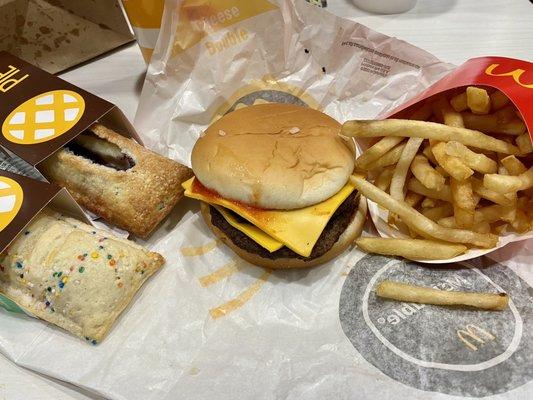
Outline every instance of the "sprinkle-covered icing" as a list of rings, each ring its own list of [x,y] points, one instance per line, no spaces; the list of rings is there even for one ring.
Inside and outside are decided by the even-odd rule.
[[[62,224],[53,216],[35,219],[29,226],[0,256],[0,291],[36,316],[64,328],[94,344],[100,341],[100,337],[103,333],[102,326],[110,326],[114,308],[124,303],[145,279],[140,276],[151,271],[151,259],[145,256],[145,252],[136,246],[106,236],[103,231],[95,230],[85,225],[78,225],[78,231],[72,234],[73,225],[70,220],[61,218]],[[28,234],[35,236],[27,239]]]

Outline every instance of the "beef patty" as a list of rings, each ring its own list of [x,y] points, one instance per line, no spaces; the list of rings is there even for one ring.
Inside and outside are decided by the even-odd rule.
[[[276,251],[270,252],[251,239],[243,233],[229,224],[223,216],[214,207],[209,206],[211,218],[211,223],[219,229],[237,246],[247,251],[268,259],[291,258],[296,258],[306,260],[311,260],[320,257],[332,248],[335,243],[346,229],[352,220],[358,206],[359,199],[358,192],[354,191],[344,201],[335,212],[329,221],[312,250],[309,257],[302,256],[287,247],[283,247]],[[246,220],[229,210],[226,210],[232,213],[235,218],[242,222]]]

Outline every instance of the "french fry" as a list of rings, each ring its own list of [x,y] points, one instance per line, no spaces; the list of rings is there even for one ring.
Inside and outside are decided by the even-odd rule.
[[[508,227],[508,223],[504,222],[499,222],[495,224],[494,224],[491,229],[494,234],[496,234],[500,236],[507,232]]]
[[[434,155],[438,163],[449,175],[455,179],[460,180],[464,180],[473,175],[474,171],[463,163],[458,157],[450,156],[446,153],[446,143],[442,142],[436,142],[431,148]]]
[[[419,259],[430,260],[434,260],[451,258],[462,254],[467,250],[466,246],[459,244],[453,244],[438,242],[432,240],[414,239],[381,238],[373,237],[362,237],[356,240],[357,246],[368,252],[393,256],[400,256],[409,259],[415,260]]]
[[[489,114],[491,106],[490,98],[486,90],[481,88],[471,86],[466,88],[467,104],[471,111],[476,114]]]
[[[527,169],[523,163],[514,156],[512,155],[506,157],[501,160],[501,162],[506,169],[510,175],[515,175],[513,176],[519,175],[527,171]]]
[[[480,115],[472,114],[474,113],[462,112],[462,117],[466,128],[485,132],[486,133],[492,133],[514,135],[519,135],[524,133],[526,129],[525,124],[520,120],[515,118],[507,122],[499,122],[497,114]]]
[[[498,110],[509,104],[510,100],[509,99],[505,94],[498,90],[497,90],[490,94],[490,99],[493,111],[494,110]]]
[[[366,120],[348,121],[343,124],[341,131],[341,135],[352,137],[374,137],[389,136],[418,137],[426,139],[431,139],[439,141],[446,141],[455,140],[462,143],[467,146],[473,146],[487,150],[491,150],[506,154],[518,154],[518,148],[510,143],[484,134],[478,131],[423,121],[388,119],[386,120]]]
[[[419,202],[423,199],[423,196],[417,193],[410,191],[408,191],[404,199],[406,203],[407,204],[412,207],[416,207]]]
[[[449,126],[456,127],[465,127],[461,113],[458,112],[453,109],[446,98],[447,97],[442,96],[433,103],[433,110],[435,114],[441,116],[444,124]]]
[[[413,159],[417,153],[420,146],[421,146],[423,139],[419,138],[409,138],[403,150],[400,158],[397,164],[392,177],[389,191],[392,197],[398,200],[404,200],[404,188],[409,168]]]
[[[443,205],[436,207],[424,210],[422,212],[423,215],[433,221],[438,221],[445,218],[453,216],[453,207],[451,203],[444,203]],[[452,221],[454,220],[452,217]]]
[[[422,201],[421,206],[423,208],[432,208],[437,206],[438,200],[433,199],[429,197],[427,197]]]
[[[483,185],[490,190],[503,194],[524,190],[533,187],[533,166],[525,172],[517,176],[494,174],[485,174],[483,181]]]
[[[454,216],[457,227],[464,228],[471,228],[474,224],[474,211],[477,203],[474,197],[471,181],[470,179],[459,181],[455,179],[451,178],[450,183],[454,209]]]
[[[471,210],[473,211],[477,204],[476,198],[473,192],[471,179],[460,181],[456,180],[452,178],[450,181],[450,185],[452,196],[453,201],[458,207]]]
[[[490,223],[498,221],[512,222],[515,218],[516,214],[516,207],[511,207],[513,206],[506,207],[496,204],[487,206],[480,208],[475,211],[475,224],[484,221]]]
[[[473,210],[469,210],[458,207],[454,204],[454,219],[456,227],[474,230],[473,228],[474,224],[474,214]]]
[[[519,120],[516,116],[516,110],[513,105],[509,105],[503,108],[502,108],[494,113],[496,117],[499,124],[503,124],[508,123],[514,120]]]
[[[489,223],[481,220],[472,227],[472,230],[477,233],[486,234],[491,232],[491,228]],[[440,225],[447,228],[458,228],[457,224],[456,223],[455,216],[451,216],[453,217],[448,217],[439,219],[437,222]]]
[[[439,190],[443,187],[445,182],[445,178],[437,171],[430,165],[428,159],[423,155],[415,155],[410,167],[413,174],[423,185],[429,189],[435,190]]]
[[[404,138],[400,137],[385,137],[379,141],[362,153],[361,156],[356,159],[355,164],[356,167],[364,169],[368,164],[378,159],[385,154],[391,149],[404,140]]]
[[[510,175],[507,170],[503,165],[499,165],[497,170],[497,174],[504,175]]]
[[[422,153],[433,165],[438,165],[438,163],[433,154],[431,150],[431,146],[429,145],[428,145],[424,147]]]
[[[533,152],[533,145],[530,138],[529,133],[526,132],[516,138],[516,143],[519,149],[519,153],[523,155]]]
[[[394,167],[389,167],[383,169],[375,180],[376,186],[378,186],[381,190],[386,191],[388,190],[394,171]]]
[[[445,151],[447,155],[459,158],[465,165],[473,170],[483,173],[494,173],[497,169],[497,163],[485,155],[476,153],[461,143],[455,141],[451,141],[445,144]]]
[[[411,303],[418,303],[447,306],[467,306],[487,310],[505,310],[508,306],[509,299],[507,295],[503,293],[486,293],[466,292],[442,290],[403,283],[386,280],[379,283],[376,290],[376,295],[384,298]]]
[[[444,186],[439,190],[433,190],[426,187],[419,181],[415,178],[410,178],[407,185],[408,190],[430,198],[441,200],[448,202],[452,202],[452,196],[451,191],[449,186]]]
[[[449,177],[449,174],[439,165],[438,164],[435,168],[436,171],[444,177],[446,178]]]
[[[517,208],[515,220],[511,223],[511,224],[515,231],[519,233],[524,233],[532,229],[531,223],[528,219],[526,214],[521,210]]]
[[[475,224],[473,228],[474,231],[478,233],[484,234],[491,233],[491,227],[489,223],[485,221],[480,221],[480,222]]]
[[[509,197],[507,197],[503,194],[494,191],[489,189],[484,186],[482,181],[481,181],[476,178],[472,178],[472,184],[474,192],[482,198],[489,200],[497,204],[504,206],[512,206],[516,204],[516,201]]]
[[[422,233],[442,241],[457,243],[470,244],[476,246],[488,248],[493,247],[497,244],[498,240],[497,236],[490,234],[480,234],[467,230],[443,228],[433,221],[427,218],[416,210],[403,202],[393,199],[392,197],[361,177],[353,175],[349,178],[357,189],[366,197],[399,216],[403,222],[417,231],[417,233]]]
[[[359,237],[362,232],[366,222],[368,209],[368,204],[366,199],[364,196],[360,196],[358,205],[358,209],[353,219],[354,229],[355,233],[354,237]]]
[[[382,156],[376,160],[366,165],[366,170],[374,170],[386,167],[392,165],[396,164],[400,158],[406,143],[402,143],[390,150]]]
[[[460,94],[453,97],[450,101],[451,105],[456,112],[460,112],[464,111],[468,109],[467,99],[467,95],[466,92],[464,92]]]

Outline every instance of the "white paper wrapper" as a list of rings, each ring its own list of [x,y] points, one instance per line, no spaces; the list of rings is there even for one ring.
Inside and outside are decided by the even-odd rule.
[[[430,269],[388,258],[365,255],[354,248],[324,266],[308,270],[270,272],[238,261],[233,253],[217,241],[201,219],[196,201],[184,200],[145,244],[164,255],[168,264],[144,286],[104,342],[94,347],[42,322],[0,310],[0,350],[18,364],[50,376],[70,382],[111,399],[129,400],[194,399],[394,399],[401,398],[440,399],[487,396],[494,399],[528,399],[532,394],[533,355],[531,292],[533,273],[528,268],[533,241],[511,245],[493,254],[501,264],[480,258],[476,270],[459,265],[442,270]],[[146,143],[155,150],[188,164],[192,144],[218,111],[227,109],[252,87],[287,100],[294,93],[338,119],[375,116],[404,102],[453,68],[420,49],[357,24],[333,16],[302,1],[283,0],[273,8],[220,30],[183,52],[171,55],[178,15],[177,4],[168,1],[160,38],[144,87],[136,123]],[[501,313],[458,310],[426,306],[422,309],[376,299],[372,285],[384,276],[468,290],[506,290],[513,300],[513,308]],[[209,57],[204,43],[239,28],[247,29],[247,39]],[[220,0],[216,4],[251,11],[262,2]]]

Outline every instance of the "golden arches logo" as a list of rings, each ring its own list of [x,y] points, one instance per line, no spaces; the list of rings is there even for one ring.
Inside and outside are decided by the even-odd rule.
[[[0,232],[6,228],[11,223],[18,213],[21,207],[23,200],[23,191],[21,186],[15,181],[9,178],[0,175]]]
[[[522,83],[520,79],[525,70],[519,68],[509,72],[499,73],[495,73],[494,70],[501,65],[499,64],[492,64],[486,68],[485,73],[490,76],[505,77],[507,76],[512,77],[515,82],[521,86],[528,89],[533,89],[533,83],[530,84]]]
[[[65,133],[75,126],[81,118],[85,110],[85,103],[83,97],[77,93],[69,90],[56,90],[40,94],[26,101],[14,109],[7,117],[3,123],[2,128],[2,133],[6,139],[13,143],[29,145],[45,142],[53,139]]]
[[[211,318],[216,319],[223,317],[240,308],[250,301],[256,293],[258,293],[263,285],[268,279],[272,273],[272,270],[265,269],[263,273],[250,285],[246,289],[230,300],[209,310]],[[233,259],[210,273],[199,278],[198,279],[200,285],[205,288],[227,279],[234,274],[244,269],[248,264],[241,260]],[[222,241],[216,240],[200,246],[186,247],[181,248],[182,255],[186,257],[195,257],[203,255],[217,248]]]

